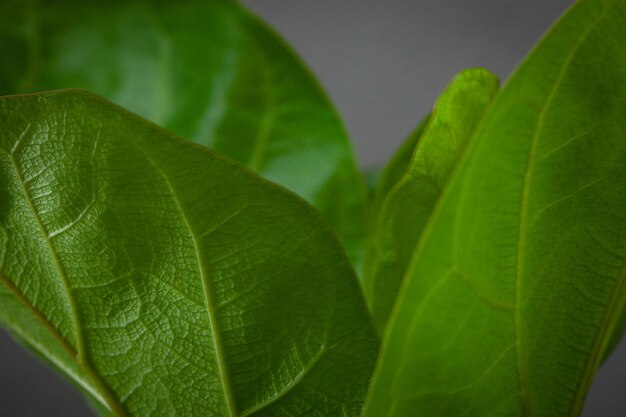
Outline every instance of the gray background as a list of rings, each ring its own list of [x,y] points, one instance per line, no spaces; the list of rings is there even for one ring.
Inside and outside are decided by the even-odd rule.
[[[554,20],[572,2],[564,0],[326,0],[247,0],[246,3],[272,24],[295,48],[314,71],[340,111],[352,136],[361,166],[365,168],[383,164],[402,140],[429,110],[439,93],[453,75],[461,69],[473,66],[484,66],[505,78]],[[74,417],[91,415],[80,397],[68,384],[15,345],[4,333],[0,332],[0,415],[11,417]],[[584,417],[608,417],[626,415],[626,344],[622,343],[615,355],[602,367],[589,395]]]

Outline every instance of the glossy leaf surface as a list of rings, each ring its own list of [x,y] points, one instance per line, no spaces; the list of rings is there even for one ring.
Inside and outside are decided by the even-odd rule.
[[[334,415],[359,416],[378,345],[354,273],[333,235],[303,200],[220,156],[182,140],[94,96],[81,92],[65,92],[40,95],[0,98],[0,322],[119,416],[237,416]]]
[[[295,191],[313,204],[329,222],[342,241],[351,259],[358,265],[362,261],[366,192],[343,127],[334,109],[304,65],[279,37],[235,2],[226,0],[140,1],[35,1],[9,0],[0,3],[0,49],[4,62],[0,69],[0,94],[71,88],[82,88],[107,98],[128,109],[185,138],[207,146],[241,162],[265,177]]]
[[[579,416],[591,381],[618,324],[623,305],[626,276],[626,58],[626,0],[584,0],[577,3],[533,51],[500,94],[474,139],[420,239],[384,338],[383,349],[368,402],[366,416]]]
[[[498,79],[485,69],[469,69],[456,76],[440,98],[426,126],[410,137],[391,164],[381,185],[380,195],[385,197],[378,215],[371,249],[368,253],[367,268],[363,281],[372,314],[379,332],[383,331],[394,304],[405,273],[420,236],[432,213],[433,208],[441,197],[450,176],[464,152],[465,146],[489,107],[498,89]],[[397,174],[404,165],[404,175]],[[390,186],[392,179],[398,178],[394,185]],[[410,144],[414,149],[413,153],[408,151]],[[418,142],[417,133],[421,136]]]

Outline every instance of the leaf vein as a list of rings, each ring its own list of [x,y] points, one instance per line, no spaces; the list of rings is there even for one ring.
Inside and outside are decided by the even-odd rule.
[[[518,239],[518,251],[516,285],[515,327],[517,343],[517,364],[522,400],[526,413],[531,414],[531,402],[527,370],[525,366],[526,360],[523,348],[523,341],[521,317],[523,282],[526,251],[529,203],[529,198],[534,171],[537,161],[535,161],[539,141],[543,133],[546,115],[551,107],[570,66],[586,39],[605,17],[609,9],[608,4],[601,14],[587,27],[566,57],[552,87],[540,112],[534,134],[531,140],[530,149],[523,180],[523,185],[520,206],[520,217]]]
[[[228,373],[225,358],[224,348],[221,342],[220,329],[218,324],[213,290],[208,274],[208,267],[204,261],[205,257],[202,247],[202,239],[197,236],[189,221],[189,217],[177,194],[168,174],[158,165],[147,149],[142,146],[137,139],[133,137],[138,148],[164,180],[169,189],[173,199],[179,210],[182,218],[186,226],[193,241],[197,260],[198,258],[198,270],[205,294],[205,306],[211,330],[212,340],[217,356],[217,363],[220,379],[221,379],[227,408],[230,416],[234,417],[238,416],[233,390]]]
[[[122,404],[117,401],[107,385],[94,370],[89,362],[84,343],[79,315],[70,284],[67,275],[57,251],[50,238],[47,229],[36,208],[25,182],[15,155],[19,146],[30,131],[31,127],[29,123],[16,142],[8,155],[16,175],[17,180],[25,199],[34,218],[51,255],[67,297],[74,326],[77,347],[75,357],[79,365],[90,378],[100,392],[110,410],[119,416],[124,417],[128,415]]]

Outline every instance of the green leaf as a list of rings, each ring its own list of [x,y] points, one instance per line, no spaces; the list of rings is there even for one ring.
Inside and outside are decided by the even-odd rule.
[[[427,127],[430,121],[431,116],[429,113],[418,126],[407,138],[396,151],[381,173],[376,185],[375,194],[375,207],[372,214],[374,220],[378,218],[382,204],[392,189],[405,174],[410,164],[415,150],[419,141]]]
[[[624,307],[626,272],[626,122],[626,0],[581,0],[571,9],[533,51],[500,94],[473,140],[422,235],[384,337],[383,348],[368,401],[366,416],[579,416],[587,392]]]
[[[359,415],[377,352],[377,342],[358,283],[337,241],[310,206],[294,195],[218,155],[177,138],[136,117],[85,92],[58,93],[0,98],[0,322],[79,384],[117,416],[213,416]]]
[[[374,200],[377,186],[379,182],[382,172],[382,168],[377,166],[366,169],[363,172],[363,177],[365,181],[367,187],[368,201],[370,203]]]
[[[376,258],[375,254],[377,234],[377,225],[383,203],[389,192],[405,173],[409,164],[417,143],[429,122],[430,116],[429,114],[409,136],[396,151],[386,166],[378,171],[375,176],[366,172],[364,176],[368,184],[369,196],[369,201],[367,213],[367,248],[362,275],[362,282],[366,295],[372,280],[371,278],[373,266]]]
[[[207,146],[241,162],[267,178],[291,189],[312,203],[331,225],[356,265],[361,265],[364,249],[366,188],[357,168],[346,133],[332,105],[301,61],[279,37],[235,2],[222,0],[161,1],[157,0],[123,1],[86,1],[68,0],[40,2],[13,0],[0,3],[0,46],[4,62],[0,70],[0,94],[28,92],[68,88],[82,88],[107,98],[185,138]]]
[[[420,236],[432,213],[433,208],[442,195],[442,191],[463,153],[467,142],[489,107],[498,89],[498,81],[496,76],[484,69],[471,69],[462,72],[454,78],[439,100],[427,126],[418,128],[415,134],[410,137],[392,160],[380,185],[380,197],[385,196],[376,223],[375,232],[371,240],[363,283],[377,329],[382,333],[392,309],[408,265]],[[410,144],[416,149],[410,152]],[[404,175],[399,173],[404,166]]]

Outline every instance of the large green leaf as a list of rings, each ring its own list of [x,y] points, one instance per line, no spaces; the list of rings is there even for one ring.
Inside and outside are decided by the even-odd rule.
[[[83,88],[105,97],[185,138],[210,147],[243,163],[258,173],[295,191],[313,204],[334,228],[355,264],[360,264],[363,253],[365,186],[358,172],[345,131],[334,109],[304,65],[272,31],[233,1],[221,0],[162,1],[158,0],[123,1],[65,0],[44,2],[9,0],[0,2],[0,51],[4,60],[0,70],[0,94],[70,88]]]
[[[498,79],[485,69],[469,69],[457,75],[440,98],[426,127],[420,128],[408,140],[392,160],[380,185],[379,195],[384,198],[376,222],[375,231],[367,259],[367,267],[363,280],[364,287],[377,328],[382,333],[392,309],[404,275],[422,231],[451,174],[462,155],[469,138],[489,107],[498,89]],[[405,171],[403,175],[397,175],[404,165]],[[408,151],[410,144],[415,148],[414,152]],[[393,179],[399,177],[392,186]]]
[[[306,202],[228,160],[177,138],[91,95],[79,91],[0,98],[0,321],[119,416],[211,416],[359,415],[377,352],[377,343],[356,278],[337,241]]]
[[[477,132],[420,239],[384,337],[383,351],[373,382],[365,416],[579,416],[587,391],[619,321],[625,298],[626,260],[626,0],[582,0],[574,6],[537,47],[511,79]]]

